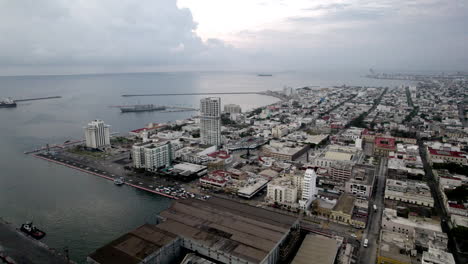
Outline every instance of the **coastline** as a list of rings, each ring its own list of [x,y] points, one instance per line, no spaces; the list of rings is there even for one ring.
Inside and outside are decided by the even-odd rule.
[[[31,156],[50,162],[65,166],[85,173],[100,177],[107,180],[112,181],[114,180],[114,178],[90,171],[82,169],[72,165],[58,161],[52,159],[46,158],[36,154],[31,154]],[[124,182],[124,184],[132,187],[146,191],[166,197],[172,199],[176,200],[180,198],[173,196],[153,190],[127,182]]]

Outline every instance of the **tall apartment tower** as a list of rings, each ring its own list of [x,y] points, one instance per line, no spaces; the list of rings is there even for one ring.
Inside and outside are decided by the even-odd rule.
[[[200,104],[200,129],[201,143],[205,145],[214,145],[219,146],[221,143],[221,99],[218,97],[210,97],[201,99]]]
[[[89,149],[90,148],[98,149],[103,148],[110,146],[110,126],[105,124],[102,120],[94,120],[89,123],[85,128],[84,126],[86,145]]]
[[[316,185],[316,182],[317,176],[314,169],[307,169],[304,175],[303,183],[302,188],[302,198],[299,202],[300,206],[304,209],[307,209],[315,198],[318,192]]]

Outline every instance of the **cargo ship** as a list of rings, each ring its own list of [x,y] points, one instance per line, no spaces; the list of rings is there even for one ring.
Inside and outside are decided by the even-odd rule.
[[[274,75],[270,74],[257,74],[257,76],[262,77],[270,77]]]
[[[10,98],[4,98],[0,99],[0,108],[4,108],[15,107],[17,106],[16,102]]]
[[[156,106],[152,104],[146,104],[144,105],[140,105],[128,106],[120,107],[120,109],[122,113],[129,112],[136,112],[155,111],[159,111],[164,110],[167,108],[164,106]]]

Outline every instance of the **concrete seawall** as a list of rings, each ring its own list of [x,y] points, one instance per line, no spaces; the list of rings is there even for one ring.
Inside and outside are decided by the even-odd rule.
[[[58,164],[71,168],[78,170],[82,172],[94,175],[114,182],[114,178],[97,173],[86,170],[69,164],[54,160],[35,154],[31,155],[35,157],[41,159]],[[147,188],[137,185],[131,183],[125,182],[126,185],[146,191],[163,196],[169,198],[177,200],[179,198],[160,192]]]

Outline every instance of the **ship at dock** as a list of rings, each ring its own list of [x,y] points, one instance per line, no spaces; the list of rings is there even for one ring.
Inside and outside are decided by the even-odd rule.
[[[0,101],[0,108],[8,108],[15,107],[17,106],[16,102],[13,99],[9,98],[1,98]]]
[[[120,109],[122,113],[129,112],[138,112],[155,111],[159,111],[166,110],[166,107],[164,106],[159,106],[151,104],[145,104],[141,105],[125,106],[120,107]]]

